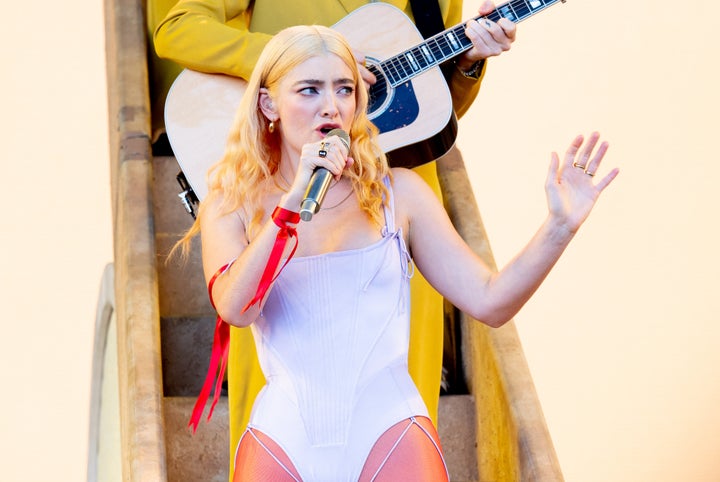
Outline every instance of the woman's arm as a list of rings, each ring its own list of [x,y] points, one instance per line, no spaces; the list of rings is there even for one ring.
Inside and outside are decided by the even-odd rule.
[[[247,236],[246,226],[238,212],[226,212],[222,205],[222,198],[217,194],[211,194],[203,202],[200,217],[203,268],[207,283],[221,267],[234,260],[230,268],[216,278],[212,291],[212,298],[216,309],[221,318],[232,325],[248,326],[256,319],[262,306],[262,301],[251,306],[243,313],[245,307],[254,297],[276,241],[280,228],[269,215],[251,241]],[[337,178],[353,162],[342,149],[331,149],[325,158],[319,156],[321,142],[304,144],[299,157],[297,170],[289,190],[281,195],[268,195],[266,208],[268,216],[276,206],[295,213],[302,202],[311,176],[318,166],[327,169]],[[286,259],[297,239],[289,239],[281,259]],[[293,229],[296,225],[289,224]]]
[[[260,314],[261,303],[256,303],[243,311],[248,302],[254,297],[276,241],[280,228],[269,216],[263,223],[256,236],[249,243],[245,225],[238,212],[225,213],[222,208],[220,199],[216,196],[205,199],[201,217],[202,260],[205,278],[208,283],[222,266],[231,263],[230,268],[217,277],[213,285],[211,294],[214,306],[219,316],[228,323],[237,326],[249,326]],[[299,205],[298,194],[286,194],[279,200],[278,207],[286,208]],[[290,239],[285,248],[282,259],[286,258],[296,240]],[[288,223],[291,228],[296,226]]]
[[[395,176],[398,195],[399,211],[406,214],[409,245],[416,264],[428,281],[455,306],[477,319],[493,327],[501,326],[512,318],[535,292],[555,264],[592,209],[600,194],[617,175],[618,170],[614,169],[597,183],[591,175],[598,169],[607,149],[607,143],[602,143],[593,156],[598,137],[594,133],[582,149],[583,139],[580,135],[574,140],[561,163],[557,154],[553,153],[546,184],[549,213],[542,225],[524,248],[500,271],[494,272],[471,250],[456,232],[442,206],[416,176],[404,170]],[[586,168],[573,167],[575,163]]]

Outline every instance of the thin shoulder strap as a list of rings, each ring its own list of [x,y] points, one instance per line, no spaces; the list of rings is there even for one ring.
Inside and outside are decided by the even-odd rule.
[[[385,232],[388,234],[393,233],[395,230],[394,217],[395,219],[395,209],[394,196],[391,183],[389,177],[385,177],[383,180],[387,189],[388,193],[388,197],[387,202],[383,205],[385,221]]]

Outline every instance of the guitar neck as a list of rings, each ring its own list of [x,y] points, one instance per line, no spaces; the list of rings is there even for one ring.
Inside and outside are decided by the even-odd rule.
[[[472,47],[472,43],[465,33],[465,22],[441,32],[410,49],[400,53],[382,62],[381,66],[385,73],[390,84],[395,87],[432,68],[463,53]],[[488,19],[496,23],[500,18],[506,18],[517,23],[557,3],[565,3],[566,0],[512,0],[497,7],[494,11],[487,15],[476,17],[472,20]]]

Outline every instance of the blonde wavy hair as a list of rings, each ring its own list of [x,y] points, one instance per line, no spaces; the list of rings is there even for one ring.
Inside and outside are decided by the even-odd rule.
[[[248,83],[229,134],[224,157],[208,171],[208,199],[218,195],[222,200],[222,210],[227,213],[240,210],[245,220],[248,240],[258,228],[265,214],[261,201],[266,183],[278,170],[280,161],[280,140],[278,132],[270,132],[268,120],[259,108],[260,88],[266,88],[272,97],[280,82],[293,68],[315,56],[332,54],[337,56],[351,69],[355,86],[356,107],[349,137],[352,139],[350,153],[355,162],[342,175],[349,178],[362,210],[374,221],[382,225],[382,208],[388,193],[383,179],[391,175],[387,160],[377,143],[378,130],[367,117],[368,92],[365,88],[352,50],[342,35],[332,29],[321,26],[294,26],[281,31],[272,38],[263,51]],[[197,220],[178,243],[186,256],[189,250],[189,242],[199,231],[204,208],[201,202]]]

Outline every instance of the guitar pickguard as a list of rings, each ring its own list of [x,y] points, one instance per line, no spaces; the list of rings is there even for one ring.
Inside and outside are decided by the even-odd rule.
[[[368,117],[376,126],[382,134],[410,125],[418,119],[420,108],[412,83],[408,81],[395,88],[390,86],[384,74],[377,66],[370,63],[367,68],[376,76],[377,81],[369,90]]]
[[[411,82],[408,81],[392,91],[392,99],[387,108],[379,116],[372,119],[373,123],[377,126],[381,133],[389,132],[410,125],[418,119],[419,113],[419,105]]]

